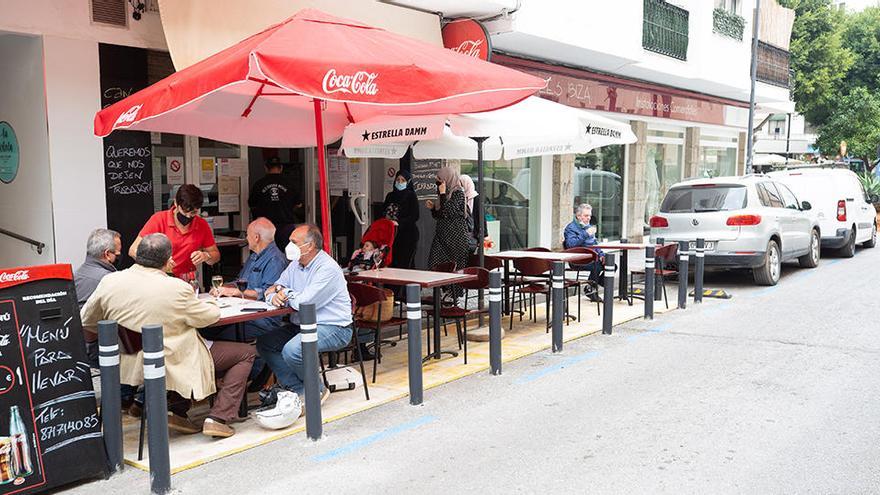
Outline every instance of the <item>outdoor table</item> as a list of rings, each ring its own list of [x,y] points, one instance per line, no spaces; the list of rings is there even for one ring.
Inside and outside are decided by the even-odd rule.
[[[521,258],[533,258],[551,261],[560,261],[568,263],[577,262],[584,259],[589,258],[592,254],[563,252],[556,252],[513,250],[508,250],[491,254],[491,256],[504,261],[504,314],[512,314],[512,306],[510,303],[510,261]]]
[[[609,242],[605,242],[591,246],[591,248],[598,248],[608,252],[621,251],[621,256],[617,273],[619,284],[618,299],[625,300],[629,301],[628,292],[628,252],[634,250],[643,250],[652,244],[646,243],[625,243],[618,241],[613,241]],[[669,244],[669,242],[663,245],[657,244],[654,246],[659,248]]]
[[[374,270],[367,270],[351,275],[350,280],[373,283],[382,285],[405,286],[412,283],[418,284],[421,288],[433,288],[434,315],[433,330],[433,351],[426,356],[425,361],[431,358],[440,359],[442,354],[458,355],[457,351],[441,351],[440,331],[441,297],[440,289],[445,286],[478,280],[477,275],[394,268],[381,268]]]
[[[208,328],[230,325],[236,325],[237,340],[242,340],[243,329],[242,324],[246,322],[271,317],[282,316],[288,314],[293,313],[293,309],[287,306],[280,308],[266,302],[247,299],[236,297],[222,297],[217,300],[221,311],[221,316],[219,320],[213,324],[208,326]],[[199,298],[205,300],[214,299],[210,294],[200,294]],[[258,308],[263,311],[245,311],[244,308]]]
[[[219,247],[243,247],[247,245],[248,241],[244,238],[228,236],[221,235],[217,235],[213,238],[215,239],[215,244]]]

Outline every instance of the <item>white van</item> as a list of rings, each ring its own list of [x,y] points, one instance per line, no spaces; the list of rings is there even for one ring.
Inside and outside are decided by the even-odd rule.
[[[875,246],[877,232],[876,213],[872,203],[878,198],[868,197],[856,174],[845,168],[827,168],[805,167],[773,172],[768,174],[774,179],[788,186],[800,199],[810,202],[819,222],[821,233],[821,244],[823,248],[837,249],[841,256],[850,257],[854,255],[856,243],[871,248]]]

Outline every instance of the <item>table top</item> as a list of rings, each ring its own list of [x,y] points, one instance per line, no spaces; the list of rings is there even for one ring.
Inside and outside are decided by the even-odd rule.
[[[367,270],[350,275],[350,280],[377,283],[391,285],[403,285],[414,283],[419,285],[424,288],[431,288],[438,287],[465,282],[475,281],[479,278],[475,275],[459,273],[451,273],[409,269],[389,268],[382,268],[375,270]]]
[[[247,240],[243,238],[229,236],[219,235],[214,236],[215,243],[218,247],[243,246],[247,245]]]
[[[611,242],[601,243],[590,247],[593,247],[606,250],[637,250],[652,246],[650,243],[622,243],[618,241],[609,241]],[[664,244],[652,244],[658,248],[675,243],[666,243]]]
[[[233,297],[221,297],[218,301],[221,311],[221,315],[220,319],[209,327],[223,326],[233,324],[265,318],[285,315],[294,312],[290,307],[279,308],[265,302]],[[200,294],[198,298],[208,300],[214,297],[207,294]],[[258,308],[266,310],[264,311],[242,311],[243,308]]]
[[[569,262],[581,260],[592,256],[592,254],[559,252],[553,251],[551,252],[537,251],[508,250],[492,254],[489,256],[505,260],[509,260],[523,258],[533,258],[551,261],[558,261]]]

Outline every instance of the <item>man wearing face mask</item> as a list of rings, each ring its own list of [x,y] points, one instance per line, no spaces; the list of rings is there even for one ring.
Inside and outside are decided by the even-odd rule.
[[[111,230],[100,228],[92,232],[87,241],[86,259],[82,265],[78,267],[74,273],[74,281],[78,305],[81,309],[105,275],[116,271],[115,263],[121,255],[121,238],[118,232]],[[86,349],[90,364],[94,368],[98,368],[98,354],[97,339],[95,335],[87,333],[84,335],[86,342]]]
[[[198,265],[205,263],[212,265],[220,261],[220,254],[209,224],[199,215],[204,199],[201,189],[192,184],[184,184],[178,189],[173,206],[168,210],[157,212],[148,220],[129,249],[129,255],[134,258],[139,244],[146,235],[154,233],[163,233],[170,239],[173,248],[172,259],[172,273],[178,278],[195,270]]]
[[[564,231],[564,247],[568,249],[576,247],[590,247],[595,246],[598,242],[595,236],[597,231],[596,226],[590,224],[592,209],[591,205],[587,204],[580,204],[575,211],[575,219],[567,225]],[[601,276],[603,272],[603,264],[602,260],[604,256],[601,249],[593,248],[600,258],[586,265],[577,265],[577,268],[584,270],[589,270],[589,279],[595,286],[602,282]],[[595,293],[590,293],[589,297],[592,302],[600,302],[601,298]]]
[[[264,299],[279,307],[288,306],[298,311],[302,304],[315,304],[318,352],[337,350],[350,343],[352,332],[351,301],[343,273],[336,261],[322,249],[323,239],[320,229],[310,223],[296,228],[291,235],[285,253],[291,262],[275,284],[266,291]],[[257,349],[260,355],[269,365],[282,387],[304,395],[304,374],[298,312],[291,316],[292,327],[285,327],[265,336],[257,341]],[[322,385],[322,402],[330,394]]]

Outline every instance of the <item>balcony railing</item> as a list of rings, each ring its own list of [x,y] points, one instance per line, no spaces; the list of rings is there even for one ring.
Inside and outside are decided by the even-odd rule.
[[[713,32],[718,33],[737,40],[742,41],[745,23],[745,19],[741,16],[735,13],[722,8],[715,8],[713,12]]]
[[[790,89],[791,84],[790,56],[789,52],[759,40],[757,56],[758,61],[756,77],[758,81]]]
[[[663,0],[644,0],[643,29],[643,48],[658,53],[681,60],[687,60],[689,24],[689,11],[670,4]]]

